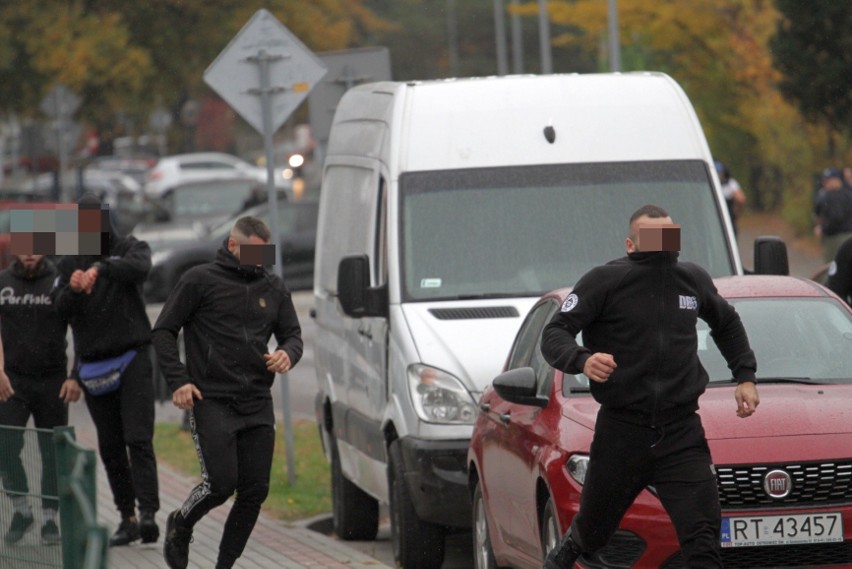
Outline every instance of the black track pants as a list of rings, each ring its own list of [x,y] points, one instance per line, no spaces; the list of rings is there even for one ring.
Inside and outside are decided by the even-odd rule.
[[[113,495],[115,504],[122,517],[134,516],[137,500],[140,511],[156,512],[159,508],[157,468],[152,440],[154,429],[154,392],[151,361],[147,351],[143,350],[134,359],[124,372],[120,389],[100,396],[85,395],[86,404],[97,430],[99,451]]]
[[[202,483],[195,487],[181,508],[181,514],[190,528],[213,508],[222,504],[236,492],[236,498],[225,525],[221,540],[218,561],[219,565],[230,567],[242,553],[254,527],[262,505],[268,494],[275,436],[273,403],[271,399],[258,401],[250,413],[241,414],[224,400],[206,399],[196,402],[189,419],[201,467]]]
[[[572,524],[572,536],[586,553],[592,553],[606,545],[626,511],[640,492],[649,485],[653,485],[677,532],[685,564],[692,569],[721,569],[720,542],[721,513],[716,482],[709,450],[699,416],[695,414],[656,429],[641,427],[615,420],[602,411],[598,415],[591,451],[589,468],[582,493],[580,510]]]
[[[18,375],[8,370],[8,375],[15,394],[7,402],[0,402],[0,425],[19,427],[25,427],[32,415],[36,429],[51,429],[68,424],[68,414],[67,405],[59,397],[60,390],[66,378],[65,373],[44,378]],[[24,431],[0,430],[0,474],[5,488],[15,494],[29,494],[29,486],[21,458],[21,452],[25,444]],[[50,435],[39,433],[37,438],[40,452],[42,469],[41,484],[42,508],[58,509],[58,495],[53,442]]]

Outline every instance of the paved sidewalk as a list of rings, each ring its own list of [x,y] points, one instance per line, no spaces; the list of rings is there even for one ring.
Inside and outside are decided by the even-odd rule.
[[[290,569],[313,568],[342,568],[380,569],[388,567],[375,559],[349,547],[343,543],[298,525],[276,520],[262,513],[244,553],[235,566],[246,569],[284,568]],[[158,464],[161,508],[156,517],[162,534],[157,543],[143,545],[137,542],[128,546],[108,549],[109,567],[117,569],[149,569],[166,567],[161,553],[166,516],[180,505],[198,480],[178,472],[163,464]],[[230,508],[230,501],[212,511],[195,527],[194,541],[191,545],[189,569],[211,569],[215,565],[222,528]],[[115,508],[102,464],[99,459],[97,481],[98,519],[112,534],[121,518]],[[74,426],[78,443],[88,448],[97,449],[96,434],[83,400],[71,406],[70,423]],[[164,420],[159,415],[172,413],[169,407],[157,404],[158,420]]]

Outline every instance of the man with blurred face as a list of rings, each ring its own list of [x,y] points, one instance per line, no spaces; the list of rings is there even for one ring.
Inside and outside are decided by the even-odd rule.
[[[25,427],[32,415],[36,429],[51,429],[68,424],[67,403],[78,400],[82,392],[75,379],[68,379],[66,348],[67,322],[58,314],[50,295],[57,272],[53,263],[43,255],[18,254],[10,267],[0,273],[0,425]],[[27,478],[20,456],[24,443],[23,431],[0,431],[0,447],[8,452],[8,459],[0,465],[4,488],[9,492],[14,511],[10,525],[4,537],[6,544],[18,543],[34,524],[34,515],[26,495],[29,491]],[[60,538],[57,524],[58,494],[52,440],[41,434],[38,439],[42,463],[41,489],[42,513],[41,539],[44,544],[59,544]]]
[[[190,425],[201,468],[202,483],[194,488],[183,505],[168,516],[164,546],[165,563],[172,569],[186,569],[193,527],[202,517],[236,493],[236,498],[223,530],[216,569],[231,568],[244,550],[268,492],[275,436],[271,388],[276,373],[288,372],[300,359],[303,347],[300,327],[291,296],[284,282],[265,268],[276,260],[268,228],[261,220],[248,216],[238,219],[213,262],[190,269],[182,277],[167,300],[154,327],[153,340],[164,376],[173,394],[173,403],[179,408],[190,411]],[[177,336],[183,327],[186,347],[186,367],[179,360]],[[267,350],[271,336],[276,337],[276,348]]]
[[[709,275],[700,266],[678,260],[680,229],[664,209],[648,204],[631,215],[626,243],[627,256],[591,270],[581,278],[542,334],[541,353],[553,367],[569,374],[583,373],[589,378],[591,393],[600,406],[580,506],[563,541],[545,558],[545,569],[570,568],[582,554],[592,555],[606,545],[631,503],[644,488],[653,485],[677,532],[685,565],[693,569],[721,569],[720,547],[721,513],[714,467],[699,415],[698,400],[709,380],[697,356],[697,318],[705,320],[738,385],[735,394],[738,417],[752,416],[759,402],[755,382],[756,362],[744,328],[734,308],[719,296]],[[582,332],[585,346],[577,345],[576,335]]]

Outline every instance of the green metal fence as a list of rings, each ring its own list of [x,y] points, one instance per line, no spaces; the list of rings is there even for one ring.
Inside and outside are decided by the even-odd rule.
[[[67,569],[106,569],[107,530],[96,523],[96,456],[94,451],[83,448],[76,443],[73,427],[63,427],[52,430],[0,426],[0,478],[5,496],[0,496],[0,532],[4,536],[0,543],[0,566],[4,569],[34,569],[44,567],[63,567]],[[34,520],[20,539],[9,539],[8,531],[16,511],[21,510],[22,504],[26,504]],[[45,524],[57,510],[61,544],[45,544],[43,534]]]

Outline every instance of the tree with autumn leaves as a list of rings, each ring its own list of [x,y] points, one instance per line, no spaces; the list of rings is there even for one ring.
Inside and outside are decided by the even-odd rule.
[[[488,75],[496,73],[493,0],[149,0],[140,3],[117,0],[29,0],[0,3],[0,111],[37,115],[38,103],[55,83],[64,83],[85,101],[77,118],[96,124],[111,122],[119,110],[142,121],[156,105],[175,109],[185,99],[209,92],[202,79],[203,71],[250,17],[261,7],[268,9],[312,50],[321,51],[376,45],[389,47],[396,80],[448,76],[448,23],[453,22],[460,75]],[[850,95],[852,9],[849,2],[780,0],[618,0],[623,70],[653,70],[667,72],[679,82],[694,103],[715,157],[725,162],[747,190],[750,208],[781,210],[804,231],[808,227],[813,174],[825,167],[852,164],[848,102]],[[555,71],[607,71],[607,0],[548,0]],[[525,0],[517,10],[523,16],[526,72],[535,72],[537,0]],[[818,83],[829,76],[826,59],[832,52],[831,77],[846,77],[834,94]]]

